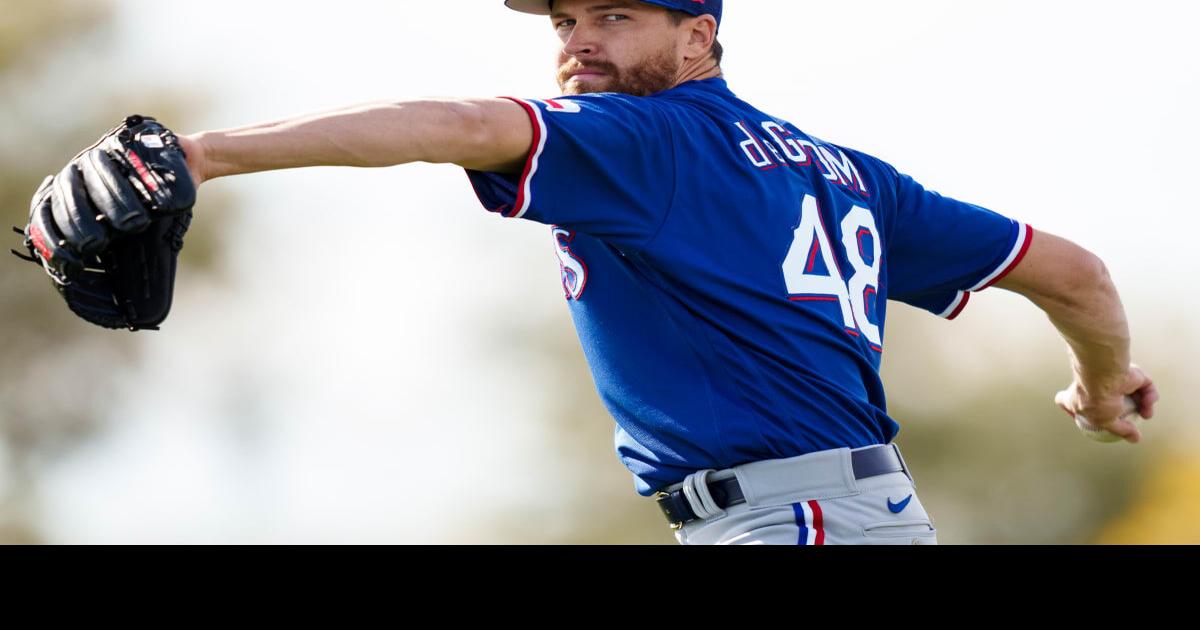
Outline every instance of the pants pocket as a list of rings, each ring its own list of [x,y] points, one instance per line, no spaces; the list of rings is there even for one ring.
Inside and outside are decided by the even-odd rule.
[[[860,514],[860,533],[864,539],[877,541],[884,544],[936,544],[936,529],[931,518],[924,508],[910,483],[888,484],[863,493],[863,510]]]
[[[863,535],[869,537],[908,537],[935,534],[936,530],[929,519],[910,519],[908,520],[893,520],[884,522],[864,524],[862,531]]]

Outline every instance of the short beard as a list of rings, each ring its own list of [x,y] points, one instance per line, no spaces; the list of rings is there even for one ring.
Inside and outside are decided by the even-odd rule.
[[[575,95],[596,92],[614,92],[640,96],[646,96],[670,89],[676,85],[680,63],[676,58],[673,50],[668,48],[639,65],[624,71],[607,62],[591,62],[583,65],[576,61],[570,62],[559,69],[557,79],[563,95]],[[591,85],[568,81],[571,73],[583,67],[601,71],[606,75],[604,81]]]

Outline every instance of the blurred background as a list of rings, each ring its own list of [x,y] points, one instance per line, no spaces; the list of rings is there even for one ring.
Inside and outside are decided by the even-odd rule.
[[[223,179],[204,185],[178,273],[175,306],[162,331],[133,334],[94,328],[70,314],[41,271],[12,257],[0,267],[3,362],[0,368],[0,543],[676,543],[654,503],[634,493],[632,478],[612,452],[613,423],[599,402],[568,314],[548,226],[494,216],[480,208],[460,168],[419,164],[386,169],[312,168]],[[731,2],[721,32],[725,77],[737,95],[819,137],[877,155],[930,187],[1073,239],[1106,260],[1128,308],[1136,360],[1156,379],[1163,398],[1139,445],[1088,442],[1051,400],[1070,381],[1066,347],[1042,314],[1019,296],[995,288],[980,294],[953,323],[898,304],[889,311],[883,372],[903,451],[943,543],[1200,543],[1200,432],[1193,421],[1200,393],[1192,363],[1200,345],[1195,315],[1196,152],[1200,142],[1200,46],[1192,33],[1200,8],[1184,0],[965,3],[952,1]],[[554,96],[555,38],[546,19],[511,13],[499,1],[344,0],[339,3],[264,1],[5,0],[0,26],[0,207],[5,222],[24,226],[36,185],[128,113],[152,114],[179,133],[238,126],[366,101],[434,96]]]

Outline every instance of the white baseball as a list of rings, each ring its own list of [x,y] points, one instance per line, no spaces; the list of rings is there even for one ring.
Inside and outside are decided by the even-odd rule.
[[[1094,426],[1088,422],[1087,418],[1080,414],[1075,414],[1075,421],[1078,428],[1091,439],[1099,442],[1108,443],[1122,441],[1124,438],[1103,428]],[[1138,423],[1143,419],[1137,412],[1137,406],[1135,400],[1129,396],[1124,396],[1124,410],[1120,418],[1131,422]]]

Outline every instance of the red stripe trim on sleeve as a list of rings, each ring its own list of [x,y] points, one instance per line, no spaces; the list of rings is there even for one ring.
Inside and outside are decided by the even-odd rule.
[[[961,302],[953,310],[949,315],[944,317],[948,320],[954,320],[965,308],[969,301],[971,293],[967,292],[961,292]]]
[[[970,287],[967,291],[975,292],[983,290],[1005,275],[1020,261],[1028,247],[1032,230],[1027,224],[1017,223],[1017,233],[1008,255],[1004,259],[992,272],[985,276],[974,286]]]
[[[546,131],[540,111],[536,105],[514,97],[502,97],[516,103],[522,107],[530,118],[533,130],[533,139],[523,172],[518,183],[516,199],[514,206],[510,212],[504,215],[511,218],[521,218],[528,209],[531,198],[531,180],[537,169],[540,156],[545,147]]]
[[[982,287],[976,290],[977,292],[992,286],[1001,280],[1013,270],[1019,264],[1026,254],[1030,246],[1034,233],[1033,228],[1027,225],[1025,227],[1025,236],[1024,241],[1014,259],[994,278]]]

